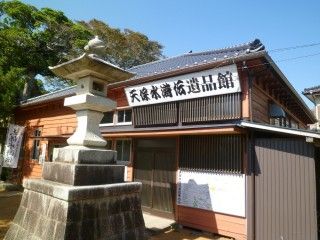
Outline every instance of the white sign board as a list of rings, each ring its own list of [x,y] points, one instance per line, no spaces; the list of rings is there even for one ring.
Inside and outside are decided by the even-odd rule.
[[[229,65],[224,67],[188,74],[187,74],[148,83],[125,88],[126,97],[130,106],[137,106],[182,100],[196,98],[206,97],[216,95],[228,94],[237,92],[241,92],[241,90],[238,73],[236,65]]]
[[[3,167],[5,167],[16,168],[18,162],[21,144],[23,138],[24,128],[25,127],[17,125],[11,124],[9,124],[8,129],[4,151],[3,158]]]
[[[238,216],[245,217],[245,174],[228,174],[197,171],[191,171],[179,170],[179,177],[177,201],[178,205],[181,205],[194,208],[198,208]]]

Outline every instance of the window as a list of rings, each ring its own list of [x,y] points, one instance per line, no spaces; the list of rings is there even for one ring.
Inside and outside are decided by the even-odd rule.
[[[35,129],[33,135],[36,138],[33,141],[32,150],[32,154],[31,159],[35,160],[39,160],[40,150],[40,141],[39,137],[41,137],[41,129],[37,128],[39,129]]]
[[[116,142],[117,160],[120,161],[130,161],[131,144],[131,140],[117,140]]]
[[[112,124],[113,122],[113,116],[114,112],[105,112],[103,117],[100,123],[101,124]]]
[[[132,111],[131,109],[128,109],[124,110],[119,110],[118,113],[118,121],[116,122],[121,123],[131,123],[132,119]]]
[[[114,117],[115,112],[105,112],[100,124],[108,124],[110,125],[114,123],[119,124],[131,124],[132,118],[132,110],[130,109],[126,109],[124,110],[120,110],[116,111],[116,117]],[[114,121],[115,118],[118,121]]]

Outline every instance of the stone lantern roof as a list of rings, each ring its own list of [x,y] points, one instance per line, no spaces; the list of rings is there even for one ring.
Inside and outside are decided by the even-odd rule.
[[[106,83],[112,83],[120,81],[127,80],[135,75],[117,66],[106,61],[98,56],[103,53],[105,49],[104,41],[101,41],[97,35],[94,39],[90,40],[84,48],[86,52],[79,57],[55,66],[49,68],[53,73],[59,77],[75,81],[85,76],[89,76],[96,77],[102,80],[106,81]]]

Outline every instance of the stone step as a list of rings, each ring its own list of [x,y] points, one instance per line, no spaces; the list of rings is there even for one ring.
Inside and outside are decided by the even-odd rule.
[[[119,183],[124,182],[124,176],[125,166],[121,165],[93,164],[74,164],[59,162],[45,162],[43,166],[43,170],[42,175],[43,179],[71,185],[78,186],[104,184]]]

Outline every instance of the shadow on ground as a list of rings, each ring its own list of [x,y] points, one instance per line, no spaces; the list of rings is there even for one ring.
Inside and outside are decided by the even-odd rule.
[[[175,230],[169,230],[163,233],[158,234],[149,238],[151,240],[230,240],[230,238],[226,238],[219,236],[214,236],[213,234],[205,233],[198,231],[193,230],[186,228],[188,229],[183,228],[185,229]]]

